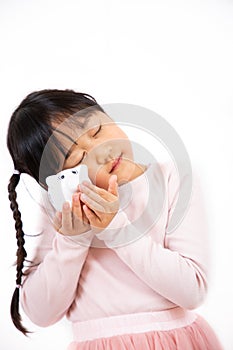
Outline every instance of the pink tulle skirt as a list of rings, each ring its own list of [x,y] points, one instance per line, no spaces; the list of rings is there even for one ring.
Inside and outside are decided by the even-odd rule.
[[[191,311],[177,308],[168,312],[166,311],[134,314],[104,318],[74,324],[74,335],[75,341],[70,344],[67,350],[223,350],[223,349],[214,331],[203,317]]]

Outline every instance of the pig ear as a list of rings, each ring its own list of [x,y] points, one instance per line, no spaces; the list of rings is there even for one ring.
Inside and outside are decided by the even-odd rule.
[[[54,175],[50,175],[52,176],[48,176],[46,179],[46,184],[49,186],[51,186],[54,181],[54,179],[53,181]]]

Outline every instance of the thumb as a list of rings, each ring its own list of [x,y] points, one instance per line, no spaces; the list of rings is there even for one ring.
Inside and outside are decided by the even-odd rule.
[[[112,193],[114,195],[118,196],[118,190],[117,175],[111,175],[111,177],[109,179],[108,192]]]

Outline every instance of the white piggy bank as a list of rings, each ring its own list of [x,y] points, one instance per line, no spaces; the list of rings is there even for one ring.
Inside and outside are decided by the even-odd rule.
[[[80,165],[73,168],[63,170],[57,174],[46,177],[46,182],[48,186],[48,193],[49,199],[51,203],[57,211],[62,211],[62,206],[65,201],[69,201],[72,202],[72,196],[75,191],[77,191],[78,184],[82,183],[84,181],[90,181],[88,174],[88,169],[86,165]]]

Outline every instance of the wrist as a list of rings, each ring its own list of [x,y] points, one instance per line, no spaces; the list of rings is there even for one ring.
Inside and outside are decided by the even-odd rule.
[[[114,216],[114,217],[107,227],[106,227],[96,234],[96,237],[100,240],[104,241],[108,247],[115,247],[126,244],[125,243],[125,239],[127,236],[125,230],[127,226],[131,225],[131,224],[125,212],[121,211]]]
[[[74,235],[65,235],[61,233],[58,233],[59,236],[64,238],[66,240],[74,243],[80,245],[88,247],[90,246],[94,236],[95,236],[95,234],[93,230],[88,230],[88,231]]]

